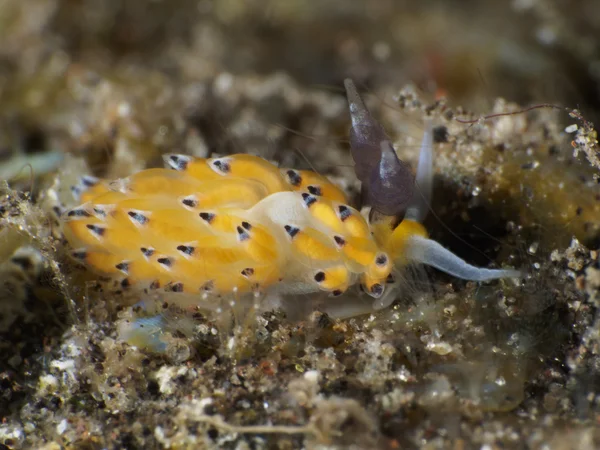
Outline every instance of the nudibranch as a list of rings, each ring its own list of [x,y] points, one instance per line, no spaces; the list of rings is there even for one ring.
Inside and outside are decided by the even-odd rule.
[[[108,181],[84,176],[73,190],[83,204],[64,213],[64,233],[72,247],[71,256],[97,273],[119,280],[123,287],[136,285],[144,288],[211,295],[275,292],[293,294],[325,291],[336,297],[357,283],[373,298],[381,299],[394,273],[411,264],[426,264],[459,278],[480,281],[519,276],[519,272],[511,269],[475,268],[429,237],[422,223],[428,211],[432,192],[433,166],[433,134],[431,121],[426,122],[417,168],[414,174],[409,165],[400,160],[382,126],[371,116],[351,80],[345,81],[351,119],[350,143],[356,174],[362,184],[363,198],[372,206],[368,220],[349,204],[346,194],[325,177],[311,171],[280,168],[259,157],[245,154],[203,159],[180,154],[164,155],[165,167],[144,170],[123,179]]]

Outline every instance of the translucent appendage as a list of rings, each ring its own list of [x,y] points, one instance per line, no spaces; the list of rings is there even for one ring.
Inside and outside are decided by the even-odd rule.
[[[166,352],[167,344],[161,339],[166,323],[162,314],[150,317],[144,318],[139,318],[130,322],[129,321],[121,323],[118,328],[118,334],[120,339],[131,345],[158,353]]]
[[[408,219],[421,222],[425,219],[430,207],[432,195],[434,173],[433,168],[433,125],[431,120],[425,121],[425,127],[421,146],[416,174],[416,184],[413,195],[406,212],[405,217]]]

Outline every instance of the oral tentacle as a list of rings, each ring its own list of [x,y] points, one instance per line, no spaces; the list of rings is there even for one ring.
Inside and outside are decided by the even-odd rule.
[[[415,235],[408,238],[405,247],[407,260],[414,263],[419,263],[431,266],[448,274],[458,278],[474,281],[486,281],[505,278],[516,278],[522,276],[519,271],[512,269],[492,269],[482,268],[471,265],[435,241],[424,237]]]

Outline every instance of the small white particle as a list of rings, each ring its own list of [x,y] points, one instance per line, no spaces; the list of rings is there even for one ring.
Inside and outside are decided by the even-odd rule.
[[[55,390],[58,389],[58,380],[55,376],[51,375],[44,375],[40,377],[39,382],[40,386],[46,388],[51,388]]]
[[[387,42],[379,41],[374,44],[372,49],[372,53],[375,58],[376,59],[381,62],[388,60],[391,54],[391,50],[390,46]]]
[[[56,360],[51,362],[50,366],[57,369],[60,371],[71,371],[75,369],[75,361],[72,359],[68,359],[64,360]]]
[[[119,117],[124,118],[130,116],[131,112],[131,106],[129,103],[123,102],[118,105],[117,112],[119,116]]]
[[[550,27],[546,26],[547,27],[542,27],[538,29],[535,33],[537,39],[541,44],[546,45],[551,45],[556,42],[557,36],[554,30]]]
[[[66,419],[63,419],[56,427],[56,431],[58,435],[61,435],[66,431],[67,427],[68,424]]]
[[[305,372],[304,377],[306,380],[314,384],[318,383],[320,376],[319,377],[319,372],[315,370],[312,370]]]
[[[234,79],[233,75],[229,73],[222,73],[216,78],[214,85],[215,89],[218,93],[222,95],[231,89],[233,85]]]
[[[573,133],[578,130],[578,125],[576,124],[572,124],[568,126],[567,126],[564,131],[567,133]]]
[[[165,434],[163,428],[159,426],[157,426],[154,431],[154,436],[155,436],[157,440],[161,441],[164,440],[165,436]]]
[[[528,250],[527,250],[529,254],[534,255],[535,255],[537,251],[539,246],[539,242],[534,242],[529,246]]]

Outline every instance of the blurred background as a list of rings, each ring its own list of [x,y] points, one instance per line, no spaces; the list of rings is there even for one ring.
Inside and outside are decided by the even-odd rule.
[[[301,85],[340,88],[343,78],[350,76],[367,87],[390,83],[401,86],[410,80],[426,92],[448,95],[451,100],[466,107],[484,109],[497,95],[522,104],[541,101],[562,103],[596,111],[599,100],[600,69],[600,4],[593,0],[573,0],[425,1],[378,0],[364,1],[325,0],[314,2],[299,0],[115,0],[100,2],[89,0],[2,0],[0,11],[0,98],[2,115],[22,115],[25,121],[43,113],[29,110],[52,107],[69,71],[79,64],[113,80],[134,71],[155,71],[181,83],[188,80],[205,81],[227,71],[236,75],[285,73]]]
[[[97,2],[92,0],[2,0],[0,20],[3,95],[14,89],[19,77],[39,73],[53,56],[114,74],[137,67],[159,71],[172,76],[202,80],[226,71],[238,74],[284,72],[303,85],[340,86],[342,79],[349,76],[372,85],[392,81],[400,85],[411,79],[426,91],[439,89],[464,106],[471,106],[491,97],[503,96],[520,103],[543,100],[578,103],[595,108],[598,102],[600,27],[600,5],[594,1],[543,0],[475,1],[466,0],[417,2],[386,0],[358,1],[326,0],[316,2],[266,0],[129,0]]]
[[[593,0],[429,1],[420,2],[387,0],[355,1],[329,0],[310,2],[302,0],[115,0],[99,2],[92,0],[1,0],[0,8],[0,157],[5,163],[0,176],[13,176],[25,154],[48,150],[73,151],[103,146],[105,155],[88,156],[92,166],[97,168],[112,151],[106,141],[115,116],[127,114],[115,106],[121,97],[146,108],[144,120],[148,126],[159,126],[176,111],[201,131],[212,150],[229,152],[210,136],[225,128],[232,114],[223,103],[210,104],[212,82],[225,91],[230,76],[263,79],[279,74],[303,88],[341,93],[342,79],[352,77],[360,87],[386,97],[409,81],[430,98],[447,96],[451,104],[460,105],[480,115],[490,111],[494,99],[500,96],[524,106],[547,101],[582,109],[592,121],[596,117],[600,95],[600,3]],[[283,106],[271,103],[265,110],[266,118],[305,133],[300,119],[282,116]],[[43,171],[60,159],[50,156],[33,165]],[[161,140],[164,147],[181,143],[167,132]]]

